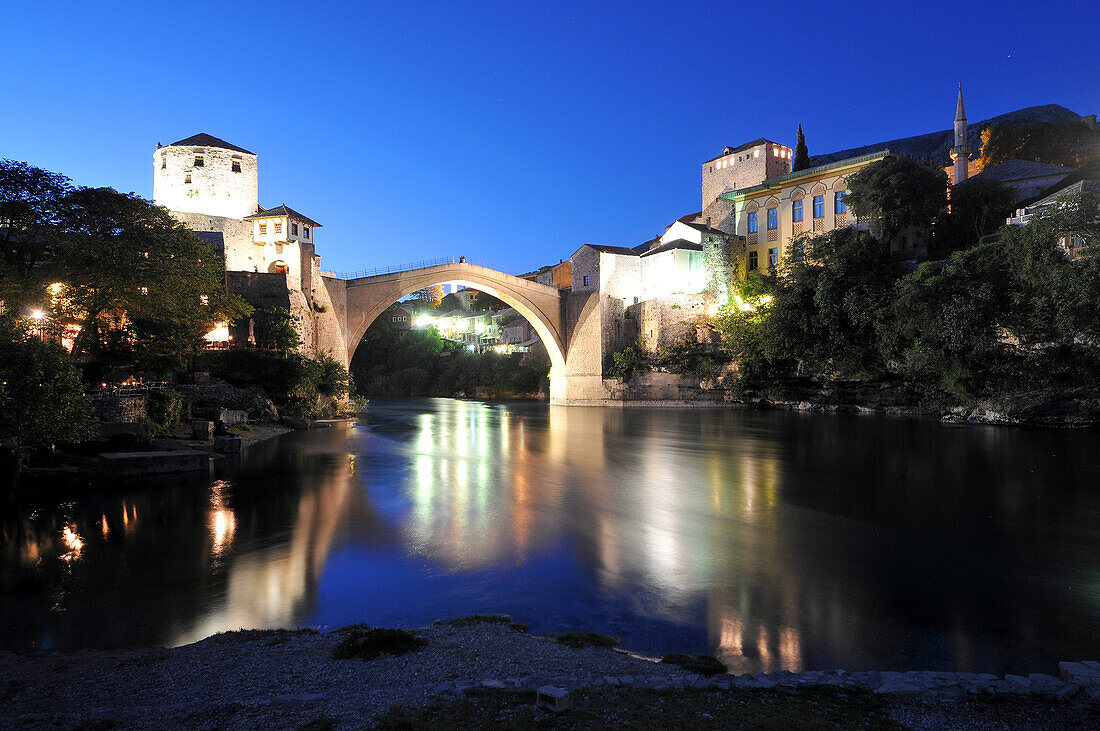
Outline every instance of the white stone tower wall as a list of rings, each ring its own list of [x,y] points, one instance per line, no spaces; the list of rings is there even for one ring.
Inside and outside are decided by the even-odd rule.
[[[169,145],[156,150],[153,156],[154,172],[154,202],[176,212],[201,214],[237,219],[241,219],[256,212],[258,203],[258,176],[256,155],[218,147],[176,146]],[[240,163],[240,172],[233,172],[233,162]],[[203,166],[194,165],[197,156],[202,158]],[[186,183],[188,172],[192,182]]]

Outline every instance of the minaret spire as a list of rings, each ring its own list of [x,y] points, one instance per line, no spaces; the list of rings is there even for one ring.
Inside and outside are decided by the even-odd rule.
[[[957,185],[966,180],[968,175],[967,165],[971,149],[968,143],[968,137],[967,122],[961,85],[959,81],[959,87],[956,114],[954,122],[954,145],[951,149],[950,155],[954,163],[954,184]]]

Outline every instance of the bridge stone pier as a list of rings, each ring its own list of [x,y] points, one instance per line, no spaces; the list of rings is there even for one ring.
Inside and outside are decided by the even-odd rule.
[[[558,288],[537,283],[488,268],[461,261],[343,280],[343,287],[346,293],[346,306],[343,310],[347,361],[349,365],[365,332],[377,317],[396,301],[418,290],[441,284],[455,283],[488,293],[515,308],[532,326],[545,346],[552,364],[550,375],[552,403],[566,403],[568,331],[567,299]]]

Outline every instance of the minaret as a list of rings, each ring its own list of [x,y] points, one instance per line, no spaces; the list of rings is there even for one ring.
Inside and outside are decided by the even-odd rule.
[[[950,151],[950,155],[954,163],[954,184],[956,185],[968,179],[968,160],[971,152],[971,148],[968,143],[967,123],[960,81],[958,95],[956,115],[954,123],[954,145]]]

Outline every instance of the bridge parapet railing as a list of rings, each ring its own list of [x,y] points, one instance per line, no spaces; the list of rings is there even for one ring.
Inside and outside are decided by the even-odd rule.
[[[464,257],[446,257],[419,261],[347,272],[337,272],[321,271],[322,276],[345,280],[349,280],[388,274],[398,273],[448,264],[463,263],[484,267],[507,273],[490,263],[472,261]]]

